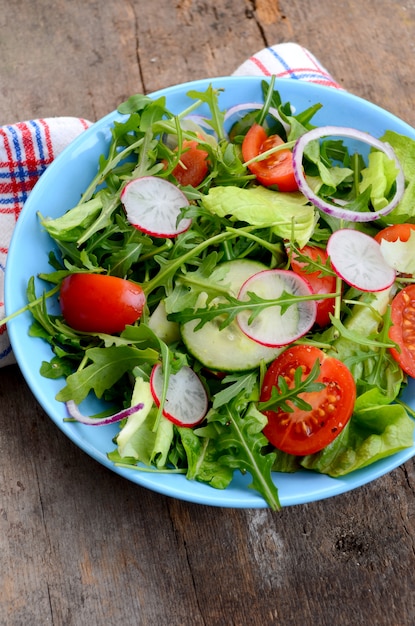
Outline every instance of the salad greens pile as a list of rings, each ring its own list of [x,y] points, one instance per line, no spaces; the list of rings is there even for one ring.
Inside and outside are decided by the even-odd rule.
[[[262,431],[267,420],[258,403],[266,362],[253,369],[218,373],[191,355],[182,339],[179,326],[194,318],[200,326],[216,320],[226,330],[242,308],[248,307],[209,279],[221,262],[243,259],[258,261],[270,268],[288,268],[290,249],[314,272],[329,273],[331,269],[302,256],[301,248],[308,243],[324,249],[331,232],[345,226],[342,220],[322,213],[299,192],[284,193],[257,185],[241,156],[241,142],[247,128],[255,122],[282,136],[289,144],[309,130],[320,104],[293,114],[290,103],[283,103],[272,83],[263,83],[264,106],[246,113],[231,128],[220,106],[220,89],[188,93],[194,104],[176,116],[166,108],[165,97],[154,100],[144,95],[133,96],[118,108],[123,117],[114,122],[108,154],[100,158],[97,173],[75,207],[56,219],[40,215],[40,224],[51,235],[50,272],[39,277],[53,287],[42,295],[36,294],[34,278],[28,283],[27,296],[34,320],[29,333],[50,343],[54,354],[50,362],[42,363],[41,375],[64,381],[56,400],[79,404],[91,394],[106,401],[109,408],[101,416],[142,401],[148,409],[125,418],[107,456],[115,463],[142,471],[177,473],[220,489],[228,487],[236,470],[251,475],[253,488],[259,492],[271,508],[279,508],[278,490],[272,478],[272,471],[291,472],[304,468],[338,477],[413,445],[413,411],[398,399],[407,377],[390,354],[390,291],[369,294],[347,285],[336,292],[336,311],[328,328],[313,328],[299,343],[318,347],[346,363],[356,381],[357,397],[353,416],[337,438],[322,451],[302,457],[286,454],[270,446]],[[78,332],[68,326],[62,316],[48,312],[48,296],[56,293],[64,277],[77,272],[105,273],[138,282],[146,293],[147,307],[140,321],[117,335]],[[209,173],[198,187],[181,187],[190,202],[180,216],[193,219],[191,228],[172,239],[154,237],[139,231],[128,222],[119,195],[130,180],[144,176],[156,176],[172,180],[172,173],[180,160],[180,147],[185,139],[197,141],[208,154]],[[372,153],[369,159],[350,153],[344,141],[326,139],[318,152],[310,152],[307,172],[311,186],[324,197],[352,202],[355,210],[382,206],[390,196],[395,173],[381,154]],[[209,412],[202,423],[192,429],[172,424],[152,401],[149,381],[153,365],[161,361],[166,378],[189,364],[203,380],[209,397]],[[386,219],[374,223],[345,224],[373,234],[388,223],[415,222],[415,142],[390,131],[384,137],[397,153],[407,180],[404,198]],[[274,406],[301,402],[300,392],[314,389],[316,371],[304,381],[298,380],[294,389],[282,388]],[[258,310],[277,304],[257,297]],[[268,114],[270,106],[279,111],[280,120]],[[197,110],[202,106],[210,112],[200,117]],[[221,298],[219,306],[210,306],[214,299]],[[284,294],[277,303],[284,307]]]

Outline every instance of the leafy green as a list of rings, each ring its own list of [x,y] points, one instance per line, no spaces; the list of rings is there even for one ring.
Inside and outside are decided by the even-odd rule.
[[[289,306],[294,306],[303,301],[316,299],[313,295],[299,296],[283,291],[279,297],[274,299],[265,299],[258,296],[253,292],[248,292],[246,299],[242,300],[235,298],[229,294],[224,294],[225,302],[216,302],[210,306],[193,308],[187,308],[179,312],[169,314],[168,319],[184,323],[194,320],[200,320],[195,329],[197,330],[210,321],[216,318],[220,318],[219,328],[222,329],[231,324],[242,311],[249,310],[249,324],[262,312],[268,308],[273,307],[279,307],[282,315],[286,311]]]
[[[203,199],[204,206],[212,213],[221,217],[231,216],[236,219],[258,227],[272,227],[273,232],[283,239],[294,239],[301,248],[306,244],[312,235],[316,219],[314,208],[307,204],[303,195],[298,193],[278,193],[262,187],[243,188],[232,186],[212,187]]]
[[[271,508],[276,509],[280,508],[277,489],[272,480],[271,470],[275,457],[275,452],[265,452],[264,450],[268,442],[262,432],[266,419],[264,415],[258,411],[251,402],[242,413],[240,407],[235,401],[228,404],[220,411],[212,409],[207,418],[207,427],[194,430],[196,436],[204,435],[206,439],[202,461],[197,458],[190,469],[191,475],[196,478],[204,475],[213,459],[220,463],[220,467],[243,472],[249,472],[252,478],[251,487],[257,489],[263,496]],[[205,455],[208,461],[204,464]]]
[[[372,404],[373,396],[368,408],[356,411],[346,427],[335,440],[319,453],[305,457],[300,461],[303,467],[327,474],[334,477],[339,477],[361,468],[413,445],[414,423],[408,416],[404,408],[398,405]],[[377,391],[373,389],[370,393],[375,396]]]
[[[114,386],[121,377],[135,366],[144,363],[156,363],[159,357],[158,353],[150,348],[141,350],[133,346],[113,346],[102,348],[93,348],[86,350],[85,357],[89,360],[90,364],[83,368],[78,370],[66,378],[66,384],[57,395],[57,400],[64,402],[70,400],[78,404],[87,397],[90,391],[94,392],[97,397],[101,398],[106,390]]]
[[[389,130],[384,133],[381,139],[390,144],[394,151],[403,170],[406,184],[403,197],[397,206],[387,215],[387,222],[390,224],[403,223],[414,220],[415,216],[415,140],[394,131]]]
[[[274,411],[278,408],[285,412],[293,412],[293,407],[287,402],[289,401],[300,410],[305,411],[309,411],[311,407],[300,394],[307,393],[317,392],[325,388],[324,383],[316,382],[320,372],[320,365],[317,360],[307,376],[303,379],[303,371],[301,367],[297,367],[293,375],[292,387],[290,387],[283,376],[278,377],[277,385],[272,388],[271,396],[269,400],[259,402],[258,407],[261,411],[271,410]]]
[[[369,153],[368,160],[368,166],[361,171],[362,179],[359,190],[363,191],[370,187],[370,199],[374,209],[377,211],[385,207],[389,201],[389,195],[398,172],[396,165],[385,153],[377,151]]]
[[[344,226],[339,219],[320,214],[301,193],[282,193],[260,186],[241,158],[243,136],[254,121],[292,143],[312,127],[313,115],[322,107],[318,103],[294,114],[290,103],[284,103],[272,80],[262,82],[264,106],[241,119],[229,133],[219,103],[220,91],[210,86],[205,92],[189,91],[189,106],[176,116],[166,108],[166,101],[136,94],[118,107],[122,117],[113,124],[108,153],[100,157],[97,172],[77,204],[63,215],[53,219],[39,214],[40,226],[49,234],[55,245],[48,258],[52,270],[37,277],[53,287],[38,297],[33,277],[27,285],[27,307],[33,316],[30,335],[48,341],[54,354],[49,362],[42,363],[41,374],[63,382],[57,400],[81,402],[91,395],[121,406],[145,405],[122,422],[108,457],[116,464],[140,471],[178,473],[221,490],[231,485],[235,472],[250,475],[253,487],[274,510],[281,507],[272,471],[294,472],[301,467],[339,477],[413,444],[413,425],[408,409],[398,398],[407,378],[390,354],[391,291],[368,295],[353,289],[337,289],[335,314],[329,327],[302,337],[302,343],[317,345],[346,364],[356,381],[357,397],[354,414],[343,432],[322,452],[302,458],[273,449],[263,434],[267,410],[310,409],[302,394],[320,391],[318,363],[303,380],[301,368],[295,370],[292,387],[281,377],[268,402],[259,402],[266,365],[221,377],[207,371],[187,350],[180,335],[180,325],[190,320],[204,324],[214,320],[223,326],[234,323],[238,313],[248,308],[252,319],[267,307],[277,306],[283,311],[295,302],[287,292],[272,301],[249,292],[247,301],[241,302],[226,282],[224,262],[239,259],[253,260],[267,267],[288,269],[292,253],[305,263],[305,271],[334,274],[329,264],[311,262],[300,250],[308,243],[324,248],[332,231]],[[176,183],[172,173],[180,160],[182,142],[187,139],[197,141],[208,154],[209,173],[197,188],[187,186],[182,189],[190,203],[181,216],[193,220],[189,230],[173,239],[151,237],[130,225],[123,210],[121,195],[126,183],[140,176],[159,176]],[[381,152],[371,152],[366,165],[361,155],[351,154],[343,142],[328,140],[308,144],[303,164],[309,185],[323,197],[336,199],[357,211],[381,208],[394,191],[395,167]],[[56,300],[62,279],[74,272],[106,273],[141,283],[148,303],[141,320],[118,335],[77,332],[65,323]],[[211,407],[203,423],[195,428],[177,427],[162,415],[170,377],[184,365],[193,367],[205,384]],[[393,147],[403,167],[406,180],[405,196],[389,217],[391,222],[415,221],[415,142],[389,130],[383,138]],[[154,403],[149,380],[155,363],[163,364],[164,388],[159,408]],[[413,273],[412,239],[407,246],[395,246],[390,251],[407,273]],[[202,128],[187,118],[202,107],[210,129]],[[383,225],[382,219],[375,224],[356,226],[372,234]],[[270,106],[278,109],[280,121],[269,114]]]

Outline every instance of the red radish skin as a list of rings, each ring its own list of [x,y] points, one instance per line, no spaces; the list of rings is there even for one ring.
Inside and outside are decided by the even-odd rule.
[[[312,327],[316,319],[317,306],[315,300],[311,299],[291,305],[283,315],[280,306],[276,305],[263,310],[252,323],[249,323],[250,312],[247,310],[237,316],[238,323],[242,331],[251,339],[262,345],[270,347],[278,347],[286,345],[305,335]],[[238,296],[238,300],[246,300],[249,291],[265,299],[275,299],[281,296],[283,292],[297,296],[310,296],[314,295],[311,287],[307,280],[290,270],[275,270],[263,270],[252,276],[243,284]]]
[[[333,269],[341,279],[351,286],[366,292],[376,292],[389,288],[394,282],[396,275],[395,270],[387,264],[381,251],[380,244],[372,237],[362,232],[352,229],[340,229],[332,234],[328,241],[327,250]]]
[[[145,176],[131,181],[126,185],[121,194],[121,200],[128,220],[132,226],[145,233],[155,237],[166,238],[172,238],[187,230],[191,225],[191,219],[179,219],[181,210],[190,204],[183,192],[175,185],[164,179],[154,176]]]
[[[189,427],[195,426],[203,420],[208,410],[208,399],[206,391],[200,379],[194,371],[188,366],[183,367],[175,374],[170,375],[166,397],[163,409],[163,415],[172,422],[178,426]],[[151,391],[156,405],[160,407],[163,389],[163,373],[161,364],[157,364],[153,367],[150,379]]]

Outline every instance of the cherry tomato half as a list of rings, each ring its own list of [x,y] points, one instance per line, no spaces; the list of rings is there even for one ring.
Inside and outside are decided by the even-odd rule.
[[[63,316],[69,326],[80,331],[112,334],[122,332],[127,324],[131,324],[141,317],[146,300],[142,288],[138,285],[122,278],[106,275],[82,273],[76,273],[65,278],[62,282],[60,290],[60,303]]]
[[[189,185],[196,187],[202,182],[208,173],[208,162],[207,164],[208,153],[202,149],[197,141],[189,141],[185,140],[182,147],[183,151],[180,156],[180,162],[174,169],[172,173],[178,182],[180,184],[184,186]]]
[[[291,151],[287,149],[277,152],[265,159],[251,163],[248,168],[262,185],[266,186],[277,185],[280,192],[290,192],[298,190],[298,186],[295,178]],[[248,131],[244,138],[242,145],[242,153],[244,161],[247,162],[274,147],[283,145],[284,141],[277,135],[272,135],[268,137],[263,127],[255,123]]]
[[[356,386],[352,375],[346,366],[334,357],[328,356],[318,348],[304,345],[296,345],[283,352],[271,365],[265,375],[260,400],[265,401],[271,398],[272,387],[278,387],[279,376],[283,377],[291,388],[295,370],[300,366],[303,371],[303,379],[309,374],[317,359],[320,363],[320,373],[317,380],[326,386],[320,391],[300,393],[300,396],[311,406],[311,410],[303,410],[290,403],[293,412],[264,410],[269,422],[264,428],[263,433],[274,447],[287,453],[302,456],[320,451],[335,439],[347,424],[353,412],[356,395]]]
[[[331,275],[323,275],[321,271],[307,272],[303,269],[306,264],[298,259],[293,255],[291,261],[291,267],[294,272],[308,281],[314,294],[323,294],[334,293],[336,290],[336,277]],[[335,302],[335,298],[330,298],[316,301],[317,307],[316,324],[322,328],[326,326],[330,323],[329,313],[334,313]],[[327,251],[311,246],[307,245],[299,251],[314,261],[318,261],[320,264],[325,265],[328,259]]]
[[[378,232],[375,236],[376,242],[377,240],[379,244],[383,240],[390,242],[394,242],[399,239],[404,242],[408,241],[412,230],[415,230],[415,224],[404,223],[402,224],[397,224],[391,225],[385,228]]]
[[[408,375],[415,378],[415,284],[411,284],[403,289],[394,297],[391,307],[391,313],[392,325],[389,331],[389,338],[398,345],[399,350],[392,348],[390,351],[394,358]]]

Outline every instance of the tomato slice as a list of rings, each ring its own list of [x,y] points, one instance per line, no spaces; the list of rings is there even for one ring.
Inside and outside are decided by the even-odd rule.
[[[182,147],[183,151],[180,156],[180,161],[174,169],[172,173],[178,183],[184,186],[188,185],[196,187],[202,182],[209,172],[207,159],[209,155],[205,150],[201,149],[199,143],[193,139],[193,141],[185,140]]]
[[[376,234],[374,238],[380,243],[383,239],[389,242],[394,242],[399,239],[404,242],[408,241],[412,230],[415,230],[415,224],[407,223],[401,224],[394,224],[384,228]]]
[[[303,379],[309,374],[317,359],[320,363],[320,371],[317,381],[325,385],[321,391],[300,393],[300,397],[311,406],[310,410],[301,409],[288,401],[293,412],[287,412],[281,409],[263,411],[269,420],[262,432],[275,448],[293,455],[302,456],[320,451],[335,439],[347,424],[353,412],[356,396],[356,386],[352,375],[347,367],[339,360],[326,354],[314,346],[296,345],[283,352],[271,365],[265,375],[260,398],[262,402],[270,399],[273,387],[279,388],[279,377],[283,377],[291,388],[295,371],[299,366],[303,371]]]
[[[307,264],[301,261],[292,254],[291,263],[291,267],[294,272],[308,281],[314,294],[323,294],[334,293],[336,290],[336,277],[331,275],[323,275],[321,271],[310,272],[306,272],[304,268]],[[330,323],[330,313],[334,313],[335,303],[335,298],[331,298],[316,301],[317,307],[316,324],[322,328],[326,326]],[[307,245],[299,251],[314,261],[317,261],[324,266],[329,258],[325,250],[313,246]]]
[[[262,160],[254,162],[248,165],[248,169],[255,175],[258,181],[265,186],[277,185],[280,192],[292,192],[298,190],[298,186],[295,178],[291,150],[287,149],[279,151],[268,157]],[[244,138],[242,145],[242,153],[244,161],[248,161],[277,146],[283,145],[284,141],[277,135],[272,135],[268,137],[263,127],[255,123],[248,131]]]
[[[391,313],[392,325],[389,331],[389,338],[398,345],[399,349],[391,348],[390,352],[394,358],[408,375],[415,378],[415,284],[411,284],[403,289],[394,297],[391,307]]]
[[[112,334],[122,332],[127,324],[132,324],[140,318],[146,301],[142,288],[137,284],[121,278],[102,274],[76,273],[65,278],[62,282],[60,290],[60,303],[63,317],[69,326],[78,331]]]

